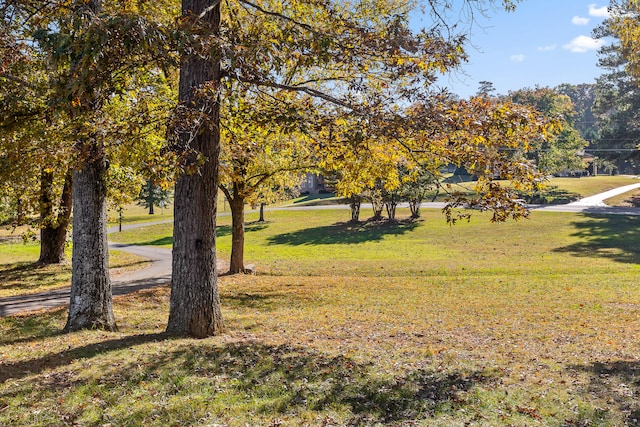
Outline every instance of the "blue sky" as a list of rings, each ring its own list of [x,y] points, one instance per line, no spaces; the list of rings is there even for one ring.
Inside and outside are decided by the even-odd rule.
[[[475,94],[481,80],[491,81],[499,94],[504,94],[509,91],[537,85],[554,87],[562,83],[591,83],[603,72],[597,65],[597,49],[600,42],[591,38],[592,30],[606,18],[608,1],[578,0],[523,0],[512,13],[499,10],[490,10],[486,17],[476,15],[467,47],[469,62],[463,65],[462,71],[439,79],[439,85],[448,87],[455,93],[463,97]],[[451,13],[460,13],[455,8]]]

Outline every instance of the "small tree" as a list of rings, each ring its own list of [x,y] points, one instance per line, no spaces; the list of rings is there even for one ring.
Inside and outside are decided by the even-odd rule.
[[[162,208],[164,208],[169,205],[171,198],[171,193],[167,190],[155,184],[153,180],[148,179],[142,188],[138,197],[138,204],[148,209],[148,214],[153,215],[155,206]]]
[[[229,273],[236,274],[244,271],[244,243],[245,239],[244,210],[247,203],[253,205],[260,204],[262,218],[264,204],[278,201],[291,194],[300,184],[300,175],[311,166],[310,153],[308,137],[299,131],[299,125],[295,121],[295,117],[282,117],[281,108],[290,111],[291,106],[310,101],[306,96],[300,97],[295,94],[284,94],[272,93],[266,89],[259,91],[245,89],[240,85],[229,82],[224,85],[225,94],[221,120],[220,189],[225,196],[230,206],[232,218],[232,247]]]
[[[372,221],[379,221],[383,219],[382,213],[385,207],[385,192],[384,185],[381,179],[378,179],[372,187],[365,189],[364,193],[364,197],[372,204],[373,214]]]
[[[402,180],[398,192],[403,201],[408,201],[412,219],[416,219],[420,217],[420,205],[427,199],[429,194],[438,190],[439,183],[436,177],[425,168],[419,166],[409,170],[403,167],[401,171]]]

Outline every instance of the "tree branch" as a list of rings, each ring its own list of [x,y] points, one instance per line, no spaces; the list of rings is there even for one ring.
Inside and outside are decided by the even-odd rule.
[[[247,0],[238,0],[242,3],[259,11],[264,14],[282,19],[288,21],[305,29],[312,32],[316,33],[312,26],[298,21],[292,18],[280,13],[269,11]]]
[[[268,173],[257,174],[247,178],[246,183],[253,179],[259,178],[257,182],[251,186],[254,188],[259,186],[265,181],[271,177],[278,173],[285,172],[289,172],[300,171],[306,169],[310,169],[316,167],[316,165],[304,165],[295,167],[287,168],[281,168]]]
[[[14,82],[26,87],[30,89],[35,89],[35,86],[24,80],[10,74],[4,73],[0,73],[0,78],[3,78]]]
[[[220,185],[219,183],[219,189],[222,191],[229,202],[233,200],[231,194],[227,188],[221,183]]]
[[[237,81],[244,83],[254,84],[260,86],[264,86],[294,92],[302,92],[314,97],[322,99],[333,104],[338,105],[355,111],[359,110],[356,106],[320,91],[315,89],[304,86],[295,86],[270,82],[248,79],[240,76],[236,76]]]

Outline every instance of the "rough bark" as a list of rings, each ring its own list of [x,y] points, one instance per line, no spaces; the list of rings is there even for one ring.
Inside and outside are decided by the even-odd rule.
[[[398,202],[394,200],[390,200],[390,201],[385,202],[385,207],[388,215],[388,219],[391,220],[395,220],[396,211]]]
[[[216,210],[220,137],[219,130],[219,101],[208,102],[195,96],[195,90],[204,83],[212,82],[214,86],[218,85],[221,78],[219,58],[205,58],[183,54],[180,71],[179,100],[182,104],[199,110],[207,114],[208,123],[199,129],[191,141],[188,134],[181,134],[180,147],[188,146],[198,152],[204,160],[198,168],[198,173],[180,175],[176,183],[174,205],[174,235],[170,310],[167,333],[186,334],[196,337],[205,337],[218,334],[223,331],[223,326],[217,280],[215,245]],[[216,33],[219,27],[220,17],[220,5],[214,0],[182,0],[182,12],[184,16],[197,16]]]
[[[351,222],[357,223],[359,220],[360,211],[361,203],[361,197],[359,196],[354,196],[351,196],[350,201],[351,218]]]
[[[420,210],[421,200],[409,200],[409,205],[411,213],[411,218],[416,219],[420,217]]]
[[[244,215],[244,199],[237,195],[231,200],[229,200],[232,218],[232,247],[229,274],[236,274],[244,272],[244,242],[245,238]]]
[[[54,215],[53,205],[54,181],[53,173],[44,170],[41,175],[40,210],[41,219],[40,242],[40,254],[38,263],[46,265],[51,264],[57,264],[65,261],[65,249],[67,237],[67,232],[70,221],[72,208],[72,200],[73,176],[70,170],[66,175],[62,193],[60,197],[58,213]]]
[[[373,215],[372,219],[376,221],[383,219],[382,213],[384,208],[384,203],[381,198],[375,197],[370,197],[370,200],[372,204]]]
[[[77,143],[79,165],[73,174],[73,220],[72,277],[69,314],[64,330],[68,332],[83,329],[117,330],[112,305],[112,293],[108,262],[106,184],[107,162],[103,144],[93,136],[83,136]],[[86,93],[80,103],[78,114],[92,114],[101,108],[99,88],[95,87],[93,93]],[[81,17],[88,12],[96,16],[101,10],[101,0],[89,0],[76,11]],[[73,69],[78,64],[71,64]]]
[[[112,293],[108,265],[106,182],[107,163],[102,147],[95,141],[85,143],[86,149],[90,154],[80,170],[74,171],[73,200],[73,219],[72,280],[69,313],[65,331],[73,331],[83,329],[94,329],[117,330],[112,307]]]

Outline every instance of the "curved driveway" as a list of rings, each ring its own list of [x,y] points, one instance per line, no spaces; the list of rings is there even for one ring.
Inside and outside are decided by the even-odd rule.
[[[150,265],[140,270],[119,272],[111,270],[112,291],[114,296],[158,286],[170,284],[172,258],[170,249],[151,246],[138,246],[109,242],[109,248],[130,253],[146,258],[151,261]],[[70,297],[70,289],[69,287],[44,292],[0,298],[0,316],[4,316],[44,309],[54,308],[67,305]],[[123,230],[131,229],[156,224],[172,222],[172,220],[122,226]],[[218,271],[228,271],[228,263],[218,258],[217,263]],[[118,227],[110,227],[107,232],[112,233],[118,231]]]

